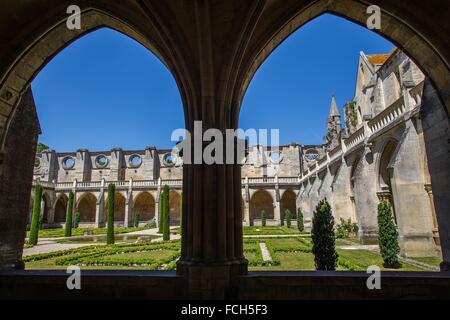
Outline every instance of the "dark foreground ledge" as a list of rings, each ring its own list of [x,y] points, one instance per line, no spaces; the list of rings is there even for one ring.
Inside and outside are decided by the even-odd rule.
[[[227,295],[231,299],[255,300],[298,299],[315,299],[319,300],[336,299],[450,299],[450,273],[416,272],[381,272],[381,290],[367,290],[366,281],[369,275],[364,272],[298,272],[250,272],[248,276],[239,277],[232,285]],[[14,271],[12,272],[0,272],[0,299],[149,299],[153,300],[164,299],[184,299],[190,297],[185,288],[186,282],[184,278],[178,277],[174,271],[82,271],[81,290],[68,290],[66,284],[69,275],[62,271]]]

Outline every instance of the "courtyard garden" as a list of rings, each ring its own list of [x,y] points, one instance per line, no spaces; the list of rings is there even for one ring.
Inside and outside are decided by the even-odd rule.
[[[93,238],[103,239],[101,235],[105,229],[94,229],[94,236],[77,236],[69,238],[58,238],[54,241],[59,244],[73,244],[80,243],[81,247],[24,256],[27,270],[65,269],[70,265],[79,265],[82,269],[103,270],[174,270],[180,254],[179,228],[171,229],[171,240],[163,241],[157,229],[150,229],[146,241],[136,243],[140,233],[128,235],[128,239],[123,239],[126,230],[116,229],[116,244],[108,245],[102,241],[90,243]],[[249,270],[253,271],[262,270],[315,270],[311,235],[307,233],[300,233],[297,228],[264,226],[266,227],[244,227],[244,254],[249,262]],[[383,267],[383,259],[375,246],[361,246],[351,238],[336,240],[336,250],[339,256],[337,266],[337,270],[343,271],[347,270],[364,271],[371,265],[377,265],[383,270],[395,270]],[[423,258],[420,265],[414,262],[402,261],[397,271],[433,271],[423,265],[430,265],[434,266],[439,263],[439,259]],[[63,229],[45,230],[50,235],[55,235]],[[137,231],[143,231],[142,228],[130,228],[128,232]]]

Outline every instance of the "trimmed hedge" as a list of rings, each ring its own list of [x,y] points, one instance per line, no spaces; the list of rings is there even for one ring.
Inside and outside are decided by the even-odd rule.
[[[315,265],[317,270],[335,270],[337,265],[338,258],[338,254],[335,247],[334,219],[332,214],[331,207],[327,200],[325,199],[318,203],[313,218],[311,235],[313,244],[312,249],[314,256]]]
[[[108,187],[108,211],[107,232],[107,244],[113,244],[115,243],[114,234],[114,222],[115,200],[115,185],[113,184],[109,184]]]
[[[379,236],[378,234],[380,253],[383,259],[385,267],[394,268],[400,267],[399,259],[400,249],[398,241],[398,231],[393,219],[393,215],[390,203],[386,201],[382,201],[378,206],[378,220]]]
[[[163,221],[162,226],[163,230],[163,240],[166,241],[170,240],[170,226],[169,205],[169,195],[170,191],[168,186],[166,185],[164,186],[163,201],[163,211],[162,215]]]
[[[298,207],[297,211],[297,215],[296,217],[297,221],[297,225],[298,229],[300,232],[304,232],[304,228],[303,213],[300,207],[299,209]]]
[[[40,226],[41,212],[42,190],[43,192],[42,186],[38,183],[35,187],[35,192],[33,205],[32,218],[30,233],[28,244],[32,246],[37,245],[38,241],[39,232]]]

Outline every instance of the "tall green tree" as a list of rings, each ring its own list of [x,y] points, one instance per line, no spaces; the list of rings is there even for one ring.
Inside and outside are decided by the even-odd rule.
[[[285,212],[285,216],[286,226],[289,228],[291,228],[291,223],[292,215],[290,210],[288,209],[286,209]]]
[[[65,232],[65,237],[71,237],[72,235],[72,215],[73,209],[74,195],[72,191],[70,191],[69,194],[68,202],[66,212]]]
[[[312,251],[315,257],[315,266],[317,270],[336,270],[338,259],[338,255],[335,248],[334,218],[332,214],[331,206],[325,198],[324,200],[320,201],[315,210],[312,222],[312,229],[311,233],[312,239]]]
[[[183,209],[182,211],[183,201],[183,193],[181,193],[180,198],[180,235],[182,231],[182,219],[183,219],[182,215]]]
[[[42,190],[43,192],[42,187],[40,184],[36,184],[35,189],[34,200],[33,205],[32,218],[30,231],[29,242],[30,245],[37,245],[38,241],[38,237],[40,226],[39,227],[40,221],[41,212]]]
[[[397,228],[394,222],[392,210],[390,203],[386,201],[382,201],[378,206],[378,220],[379,236],[378,234],[380,252],[384,262],[384,266],[391,268],[396,268],[400,267],[399,258],[400,251],[400,247],[398,241],[398,237],[399,237]]]
[[[163,202],[164,203],[163,208],[163,240],[166,241],[170,240],[170,226],[169,205],[169,188],[166,184],[164,187],[164,191]]]
[[[266,220],[267,218],[265,210],[262,210],[261,213],[261,223],[262,227],[265,227],[266,225]]]
[[[303,217],[303,213],[300,207],[299,209],[298,207],[297,212],[297,217],[296,215],[297,222],[297,226],[299,231],[302,232],[304,231],[304,224]]]
[[[163,231],[163,210],[164,188],[163,188],[160,193],[159,206],[159,210],[158,214],[159,216],[158,233],[162,233]]]
[[[107,232],[107,243],[108,245],[113,244],[115,243],[114,234],[114,222],[115,200],[115,185],[113,184],[109,184],[108,187],[108,211]]]

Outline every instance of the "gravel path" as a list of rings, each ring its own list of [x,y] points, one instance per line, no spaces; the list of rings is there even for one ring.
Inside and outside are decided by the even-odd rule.
[[[259,244],[259,248],[260,246],[263,261],[272,261],[272,258],[268,249],[265,243],[261,242]]]

